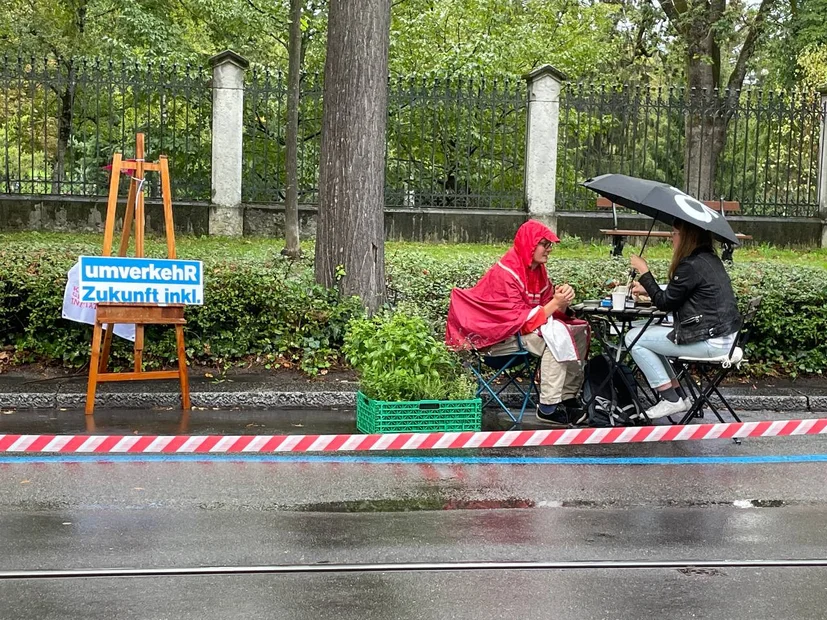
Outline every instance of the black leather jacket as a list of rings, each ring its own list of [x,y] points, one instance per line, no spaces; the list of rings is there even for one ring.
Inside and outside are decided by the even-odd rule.
[[[688,344],[727,335],[737,331],[742,325],[730,279],[722,262],[710,247],[700,247],[679,263],[665,291],[661,290],[651,272],[642,275],[639,280],[657,308],[674,314],[674,329],[669,335],[670,340],[678,344]]]

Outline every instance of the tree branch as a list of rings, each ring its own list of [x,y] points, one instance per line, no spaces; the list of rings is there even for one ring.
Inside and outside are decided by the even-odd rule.
[[[759,8],[754,20],[749,29],[739,54],[733,71],[729,78],[727,87],[730,92],[729,97],[732,103],[733,97],[737,100],[737,95],[734,95],[734,91],[739,90],[743,85],[747,69],[747,65],[753,54],[758,40],[763,31],[766,20],[774,4],[775,0],[762,0]]]
[[[90,19],[94,21],[109,14],[113,13],[119,10],[121,8],[118,6],[116,6],[112,8],[96,14],[91,16]]]
[[[686,5],[684,0],[660,0],[660,6],[675,29],[682,34],[686,34],[688,30],[682,18],[687,9]]]
[[[712,61],[713,83],[717,89],[721,87],[721,67],[722,63],[721,56],[721,46],[718,39],[715,35],[715,29],[719,20],[723,18],[726,7],[726,0],[711,0],[710,5],[710,13],[708,21],[708,36],[707,45]]]

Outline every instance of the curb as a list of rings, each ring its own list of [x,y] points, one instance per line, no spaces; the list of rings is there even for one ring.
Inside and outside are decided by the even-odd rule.
[[[327,409],[337,407],[355,408],[356,392],[334,391],[302,392],[257,391],[243,392],[191,392],[191,402],[194,407],[217,409],[271,409],[304,408]],[[814,412],[827,411],[827,395],[810,396],[802,395],[747,395],[723,391],[730,405],[736,410],[755,411]],[[20,409],[82,409],[85,404],[85,393],[37,393],[10,393],[0,394],[0,407]],[[176,392],[98,392],[95,403],[99,408],[132,408],[181,407],[180,394]]]
[[[355,407],[356,399],[355,392],[318,392],[191,392],[191,403],[193,407],[224,409],[242,408],[247,409],[326,408],[339,407]],[[76,393],[18,393],[0,395],[0,406],[18,409],[84,409],[86,394]],[[179,392],[122,392],[102,393],[96,394],[95,405],[99,408],[137,408],[170,407],[180,408],[181,401]]]
[[[283,453],[389,451],[500,448],[597,444],[618,444],[686,441],[693,440],[814,435],[827,434],[827,417],[822,419],[662,426],[591,428],[558,430],[463,432],[315,435],[269,435],[149,436],[127,435],[24,435],[0,434],[0,454],[42,453],[61,454],[263,454]]]

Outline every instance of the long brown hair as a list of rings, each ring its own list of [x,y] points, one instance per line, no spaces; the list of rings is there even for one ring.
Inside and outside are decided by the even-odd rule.
[[[680,261],[687,257],[698,248],[704,246],[713,247],[713,238],[711,232],[700,228],[692,224],[676,220],[673,225],[680,233],[679,241],[673,250],[673,255],[669,270],[669,278],[671,279]]]

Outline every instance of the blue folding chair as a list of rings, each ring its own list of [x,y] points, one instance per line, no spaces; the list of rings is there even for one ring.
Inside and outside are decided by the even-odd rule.
[[[483,399],[483,409],[494,402],[504,411],[515,425],[521,423],[525,411],[530,405],[534,407],[539,400],[539,393],[534,380],[539,360],[525,349],[519,333],[517,339],[519,350],[511,354],[493,356],[477,351],[473,352],[474,362],[469,365],[477,380],[476,396]],[[513,386],[521,400],[520,412],[515,414],[503,399],[505,390]]]

